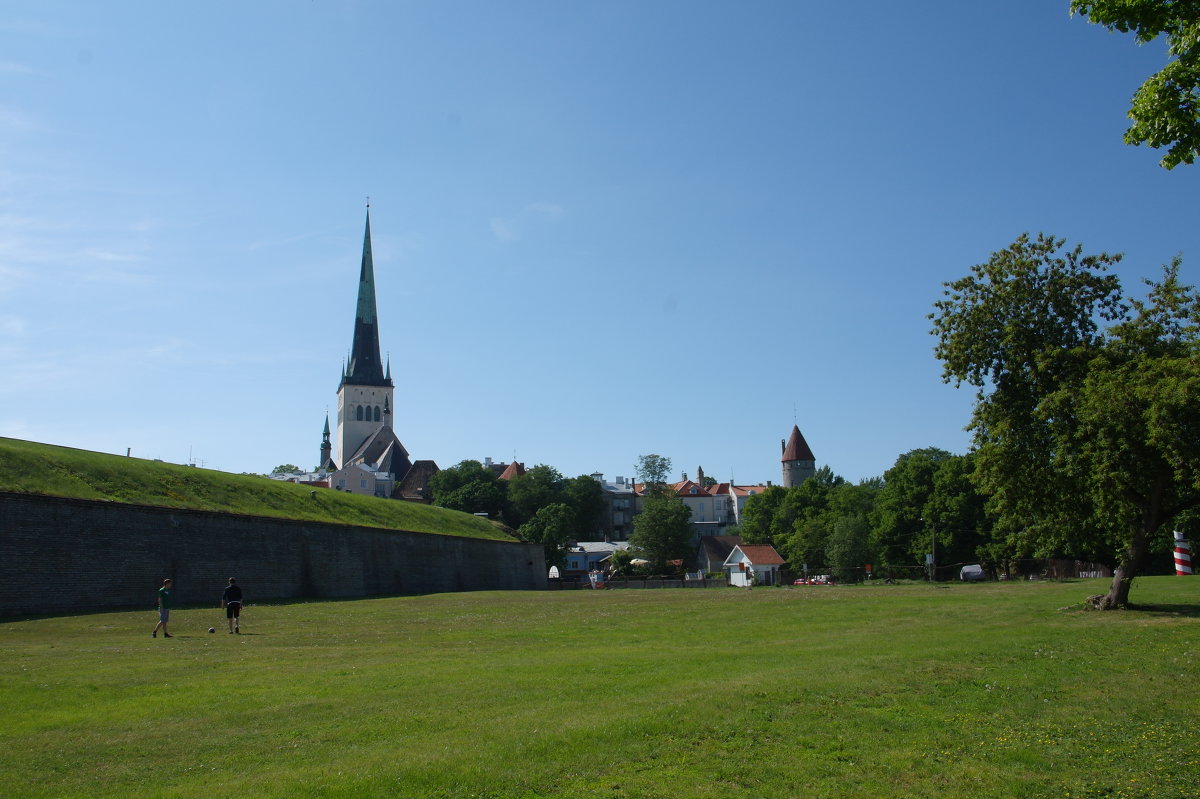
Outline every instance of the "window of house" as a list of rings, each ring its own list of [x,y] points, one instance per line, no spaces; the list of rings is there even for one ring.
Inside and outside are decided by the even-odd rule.
[[[367,488],[367,480],[365,479],[360,479],[360,488],[364,488],[363,489]]]

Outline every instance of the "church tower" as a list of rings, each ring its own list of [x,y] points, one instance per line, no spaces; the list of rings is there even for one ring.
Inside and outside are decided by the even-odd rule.
[[[816,475],[815,457],[797,426],[794,425],[789,438],[786,442],[781,442],[783,452],[782,457],[782,482],[784,489],[798,486],[807,479]]]
[[[348,361],[344,364],[339,385],[334,458],[336,467],[343,468],[352,463],[361,463],[391,474],[394,480],[400,480],[411,467],[408,454],[393,432],[394,387],[390,372],[390,363],[385,365],[380,354],[379,335],[369,213],[368,208],[364,237],[352,346]]]
[[[326,416],[322,439],[320,450],[320,459],[318,465],[318,470],[323,470],[330,469],[332,458],[332,446],[330,436],[329,416],[327,412]]]

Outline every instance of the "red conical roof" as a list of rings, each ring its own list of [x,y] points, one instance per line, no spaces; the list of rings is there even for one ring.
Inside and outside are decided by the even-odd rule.
[[[791,461],[815,461],[815,457],[797,426],[794,425],[780,461],[786,462]]]
[[[525,474],[526,472],[524,465],[513,460],[498,477],[499,480],[510,480],[514,478]]]

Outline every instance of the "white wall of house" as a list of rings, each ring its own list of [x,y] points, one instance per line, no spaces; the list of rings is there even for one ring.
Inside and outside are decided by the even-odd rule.
[[[753,584],[762,585],[776,585],[780,582],[779,568],[776,564],[766,565],[757,565],[752,563],[739,547],[735,547],[725,562],[724,567],[729,571],[729,584],[736,586],[745,586]]]

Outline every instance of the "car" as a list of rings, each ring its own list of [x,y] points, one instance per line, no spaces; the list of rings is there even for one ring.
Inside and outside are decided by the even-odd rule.
[[[960,570],[959,575],[960,581],[968,582],[979,581],[985,581],[987,578],[982,566],[978,564],[964,565]]]

